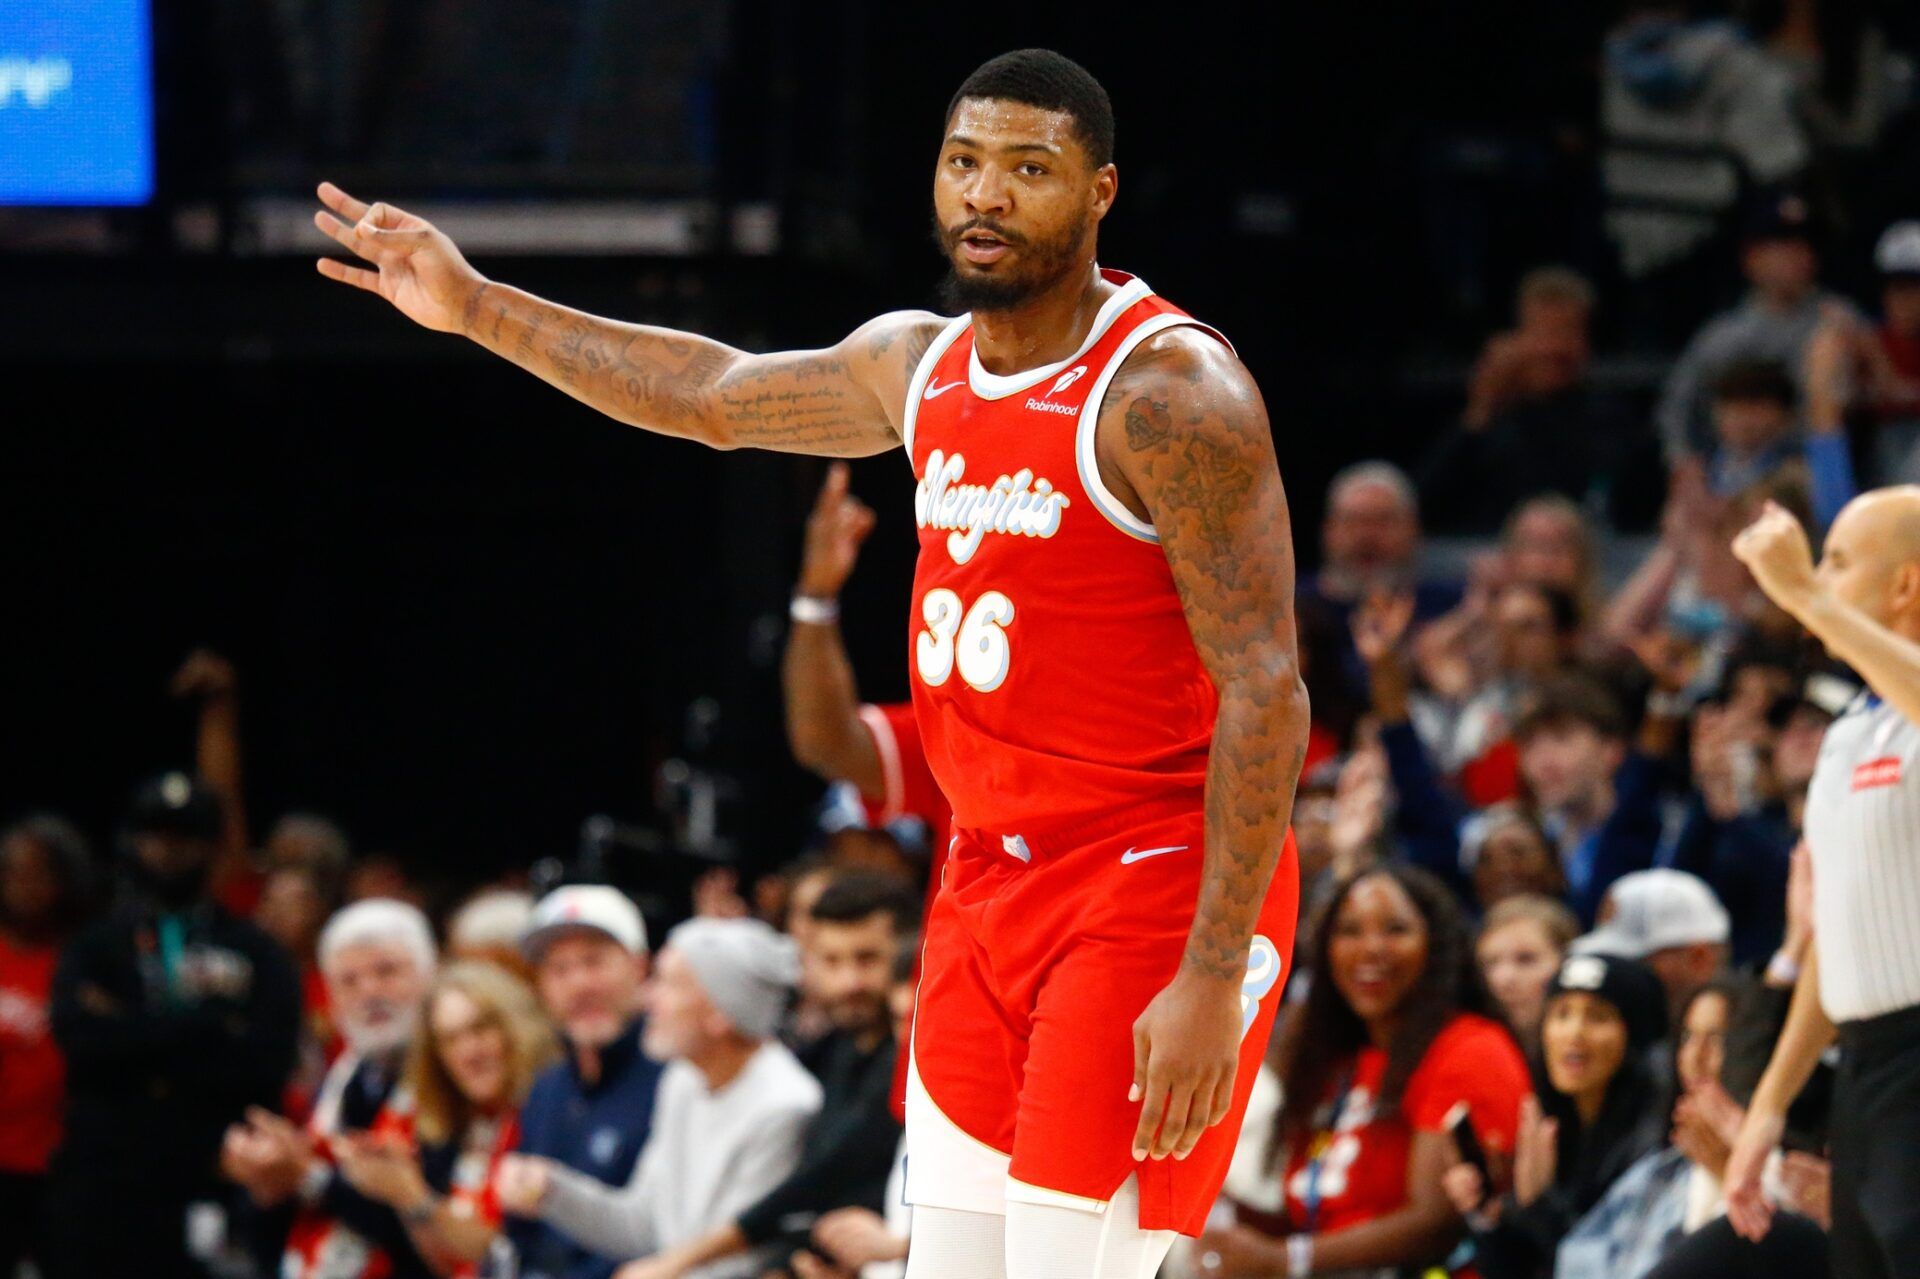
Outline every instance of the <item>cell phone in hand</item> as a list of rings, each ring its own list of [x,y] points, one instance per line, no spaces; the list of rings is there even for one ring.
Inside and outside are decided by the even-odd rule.
[[[1443,1121],[1446,1130],[1454,1142],[1462,1161],[1477,1169],[1487,1193],[1492,1193],[1493,1180],[1484,1149],[1478,1139],[1471,1122],[1468,1103],[1461,1100],[1448,1111]]]

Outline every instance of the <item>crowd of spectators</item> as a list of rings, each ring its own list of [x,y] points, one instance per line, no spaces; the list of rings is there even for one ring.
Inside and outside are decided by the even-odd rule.
[[[1736,1242],[1724,1219],[1719,1178],[1811,942],[1810,879],[1799,823],[1823,730],[1859,691],[1755,586],[1728,541],[1769,501],[1820,533],[1861,487],[1920,480],[1920,221],[1889,221],[1871,235],[1877,292],[1851,298],[1825,283],[1820,228],[1864,213],[1859,174],[1912,115],[1913,68],[1856,5],[1749,4],[1744,24],[1649,0],[1632,5],[1603,47],[1600,182],[1627,292],[1616,298],[1565,266],[1542,265],[1519,282],[1512,326],[1486,340],[1455,423],[1419,458],[1356,461],[1330,483],[1316,570],[1300,578],[1297,618],[1314,723],[1294,813],[1305,915],[1271,1055],[1257,1082],[1226,1189],[1204,1235],[1175,1249],[1167,1273],[1203,1279],[1319,1273],[1619,1277],[1817,1272],[1825,1246],[1825,1080],[1803,1093],[1767,1181],[1785,1211],[1763,1245]],[[921,903],[938,876],[949,815],[919,753],[910,705],[864,703],[830,607],[795,620],[782,666],[793,755],[832,785],[819,845],[753,885],[716,870],[654,928],[620,886],[481,884],[434,919],[396,860],[357,852],[326,817],[295,812],[251,837],[228,664],[196,652],[174,680],[200,710],[194,766],[143,783],[105,851],[60,816],[33,812],[0,829],[0,1275],[386,1279],[431,1275],[574,1279],[894,1279],[904,1273],[901,1114]],[[836,464],[810,517],[798,594],[836,599],[875,523]],[[1595,312],[1612,304],[1635,338],[1671,336],[1663,387],[1640,410],[1595,378]],[[1652,487],[1656,535],[1623,543],[1613,516]],[[1744,300],[1707,315],[1700,281],[1725,268],[1745,279]],[[1429,524],[1470,539],[1439,556]]]

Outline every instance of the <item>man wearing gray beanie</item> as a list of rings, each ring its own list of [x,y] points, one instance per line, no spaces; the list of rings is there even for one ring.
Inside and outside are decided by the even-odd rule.
[[[646,992],[645,1051],[666,1064],[655,1104],[652,1130],[628,1186],[615,1188],[541,1157],[509,1156],[497,1182],[502,1205],[509,1213],[539,1218],[594,1251],[622,1261],[664,1254],[729,1222],[788,1176],[798,1164],[807,1127],[821,1107],[821,1086],[774,1036],[800,972],[794,943],[755,919],[690,920],[669,933]],[[770,1255],[752,1250],[683,1272],[691,1279],[742,1279],[762,1273]]]

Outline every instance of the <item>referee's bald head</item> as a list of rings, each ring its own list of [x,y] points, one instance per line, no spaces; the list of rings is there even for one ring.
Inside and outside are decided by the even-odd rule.
[[[1832,593],[1887,626],[1920,638],[1920,485],[1909,484],[1871,490],[1853,499],[1836,518],[1826,537],[1819,572]]]

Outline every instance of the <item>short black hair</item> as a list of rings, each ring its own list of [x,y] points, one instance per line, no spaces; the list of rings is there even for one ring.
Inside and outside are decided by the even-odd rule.
[[[961,100],[971,98],[1006,100],[1072,116],[1075,133],[1096,169],[1112,161],[1116,130],[1110,97],[1098,80],[1081,65],[1055,51],[1030,47],[1002,54],[981,65],[965,80],[948,104],[945,120],[950,121]]]
[[[900,877],[882,872],[866,870],[846,870],[837,874],[822,891],[812,908],[811,919],[817,923],[853,924],[863,922],[878,913],[888,913],[896,932],[904,934],[912,930],[918,923],[919,904],[910,885]]]
[[[1796,407],[1798,397],[1795,385],[1785,366],[1775,360],[1736,360],[1726,366],[1712,381],[1712,397],[1715,402],[1769,402],[1789,411]]]

